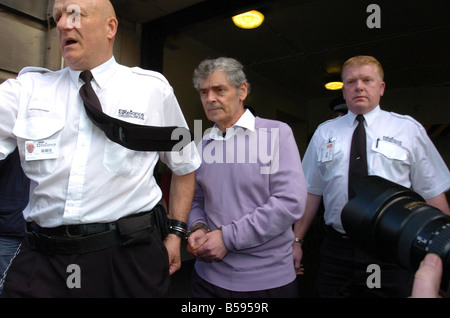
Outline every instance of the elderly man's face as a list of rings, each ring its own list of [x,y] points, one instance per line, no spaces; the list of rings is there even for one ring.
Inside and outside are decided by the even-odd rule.
[[[199,90],[202,104],[208,119],[216,123],[223,132],[228,128],[235,124],[244,112],[243,102],[247,95],[247,84],[243,84],[238,88],[229,83],[226,73],[220,70],[216,70],[203,82],[200,85]]]

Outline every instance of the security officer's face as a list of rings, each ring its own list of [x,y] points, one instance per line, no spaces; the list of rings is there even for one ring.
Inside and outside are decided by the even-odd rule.
[[[106,0],[55,0],[53,11],[53,15],[54,19],[57,24],[57,33],[60,44],[61,51],[67,65],[77,70],[89,70],[105,62],[112,57],[112,47],[118,24],[113,8],[110,2]]]
[[[203,82],[200,85],[199,89],[201,101],[205,112],[208,119],[216,123],[223,132],[225,132],[226,128],[233,126],[244,112],[244,108],[243,103],[247,95],[247,83],[243,83],[239,88],[229,83],[226,73],[220,70],[216,70]]]
[[[346,68],[343,73],[343,80],[344,84],[343,89],[343,95],[349,110],[356,114],[364,114],[369,112],[375,108],[380,102],[381,96],[383,96],[385,88],[385,84],[380,77],[375,66],[371,64],[359,66],[351,66]]]

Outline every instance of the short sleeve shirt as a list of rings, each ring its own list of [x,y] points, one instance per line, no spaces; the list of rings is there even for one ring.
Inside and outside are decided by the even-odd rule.
[[[367,137],[367,149],[368,171],[369,175],[376,175],[411,189],[419,194],[425,199],[432,198],[450,189],[450,174],[448,168],[427,134],[423,126],[411,117],[381,110],[379,106],[365,116],[365,126]],[[349,158],[352,134],[357,124],[355,114],[350,112],[346,115],[326,122],[318,127],[311,140],[303,159],[303,165],[309,193],[323,196],[325,208],[325,222],[339,231],[344,232],[339,215],[348,200],[348,180]]]
[[[155,166],[160,158],[176,175],[183,175],[194,171],[200,166],[201,160],[193,142],[188,146],[189,154],[182,157],[177,153],[167,152],[139,152],[127,149],[107,139],[104,133],[92,124],[86,114],[79,92],[83,82],[79,77],[80,72],[66,68],[56,72],[28,72],[13,80],[8,80],[0,86],[0,112],[5,120],[0,122],[0,159],[5,157],[17,144],[25,174],[31,179],[32,196],[24,214],[28,221],[32,220],[45,227],[51,227],[67,224],[109,222],[130,214],[151,210],[163,195],[153,176]],[[141,125],[187,127],[181,109],[170,85],[161,74],[137,68],[130,68],[120,65],[113,59],[92,70],[94,78],[92,85],[100,100],[104,112],[111,117]]]

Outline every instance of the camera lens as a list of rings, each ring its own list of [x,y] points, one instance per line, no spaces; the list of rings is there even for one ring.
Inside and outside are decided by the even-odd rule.
[[[441,257],[444,267],[444,281],[448,281],[450,270],[450,217],[433,207],[429,206],[421,196],[411,190],[376,176],[370,176],[360,180],[356,187],[356,197],[347,203],[342,212],[341,218],[343,226],[348,236],[360,247],[382,260],[399,264],[410,270],[415,271],[427,253],[435,253]]]
[[[398,250],[398,255],[399,261],[406,267],[415,271],[427,253],[434,253],[439,255],[445,264],[449,264],[450,246],[450,217],[445,215],[440,211],[429,206],[424,205],[415,208],[418,213],[414,214],[405,225],[399,239]]]

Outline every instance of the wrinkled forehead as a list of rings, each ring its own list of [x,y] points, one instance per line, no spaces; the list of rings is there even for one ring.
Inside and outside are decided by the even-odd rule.
[[[223,87],[228,87],[233,86],[230,82],[228,76],[228,74],[224,71],[220,69],[217,69],[211,73],[208,77],[203,80],[202,79],[199,83],[199,88],[202,89],[208,89],[220,87],[225,88]]]

